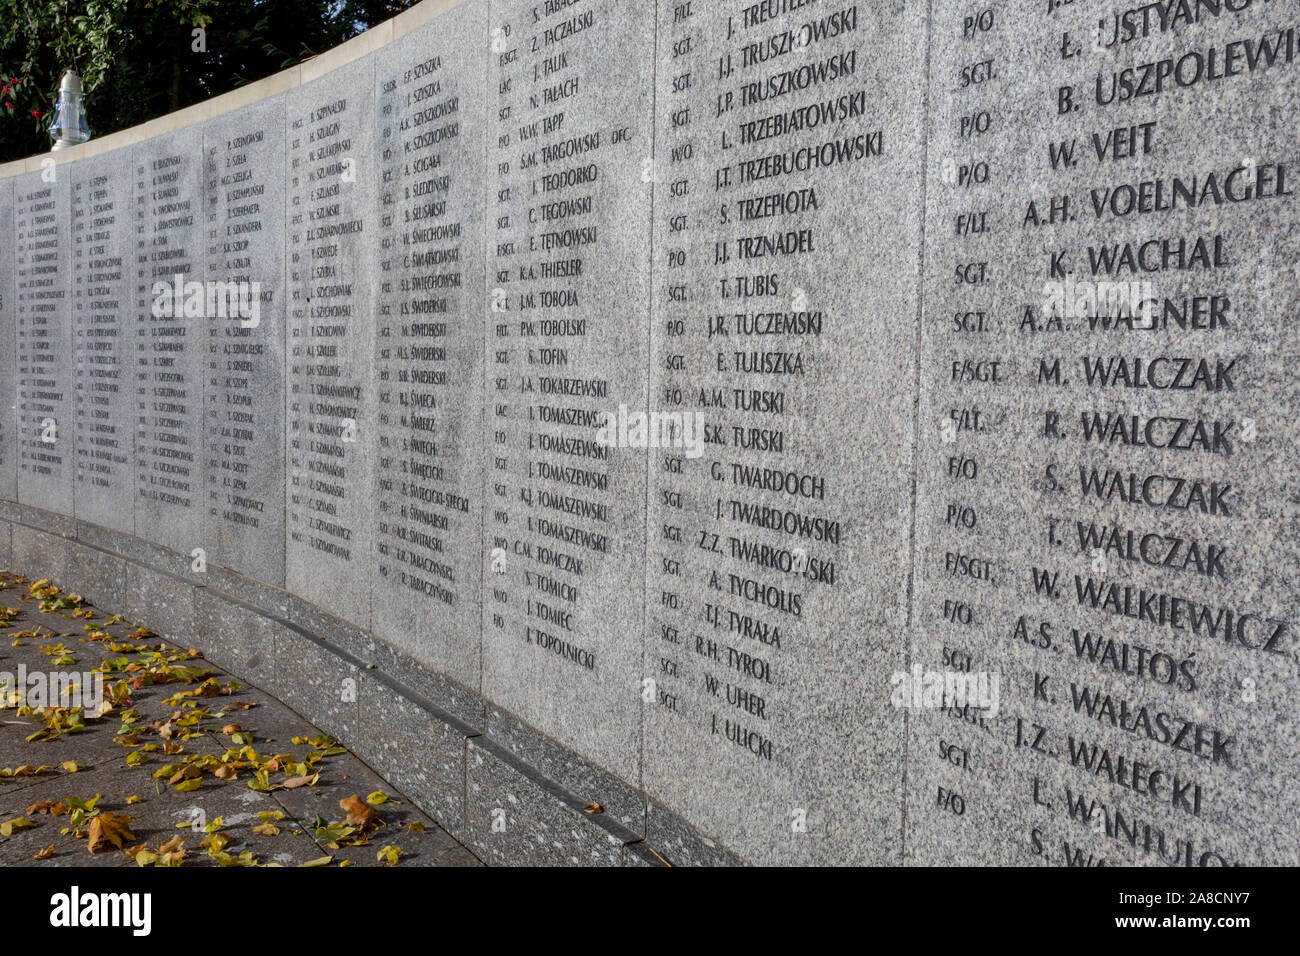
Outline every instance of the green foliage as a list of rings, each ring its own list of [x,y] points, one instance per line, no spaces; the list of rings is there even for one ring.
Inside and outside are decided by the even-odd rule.
[[[414,0],[0,0],[0,162],[49,150],[47,128],[62,71],[73,65],[81,74],[92,136],[100,137],[215,96],[285,68],[332,47],[411,6]]]

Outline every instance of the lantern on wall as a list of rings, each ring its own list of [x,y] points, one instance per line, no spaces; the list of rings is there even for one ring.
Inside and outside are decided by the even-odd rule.
[[[75,70],[70,69],[62,76],[53,118],[49,131],[53,142],[52,149],[56,150],[82,143],[90,139],[90,132],[88,127],[80,77]]]

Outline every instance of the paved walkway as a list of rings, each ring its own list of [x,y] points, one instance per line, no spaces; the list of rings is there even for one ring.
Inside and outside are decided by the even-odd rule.
[[[197,653],[163,641],[135,623],[119,620],[59,586],[0,571],[0,683],[0,758],[0,865],[319,865],[478,866],[481,861],[360,760],[276,699],[240,685],[237,677],[207,663]],[[68,675],[60,700],[49,699],[53,673]],[[95,698],[95,678],[102,673],[102,701]]]

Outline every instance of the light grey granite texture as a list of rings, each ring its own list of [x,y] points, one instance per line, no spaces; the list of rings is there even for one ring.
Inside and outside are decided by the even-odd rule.
[[[177,554],[166,569],[173,574],[201,576],[202,562],[204,498],[204,350],[209,322],[205,281],[202,130],[191,126],[132,147],[136,239],[133,251],[135,352],[135,534]]]
[[[483,173],[489,98],[484,85],[485,61],[478,47],[486,30],[486,4],[462,6],[396,41],[375,62],[375,111],[379,204],[388,225],[372,250],[377,277],[374,352],[377,446],[374,498],[375,556],[371,563],[372,599],[384,610],[373,617],[375,637],[467,687],[477,687],[480,679],[483,483],[485,466],[483,313],[485,299],[483,241],[487,180]]]
[[[896,712],[880,689],[906,657],[913,370],[916,364],[924,65],[913,53],[924,42],[925,20],[918,5],[804,5],[776,19],[735,4],[660,5],[656,124],[653,320],[650,324],[650,415],[680,416],[680,441],[660,430],[660,445],[651,448],[646,599],[644,785],[649,795],[750,861],[767,863],[900,863],[904,737]]]
[[[78,519],[128,534],[134,532],[134,515],[130,503],[135,486],[138,376],[137,331],[140,325],[134,310],[138,270],[135,247],[139,219],[133,203],[132,150],[119,149],[88,162],[76,163],[72,168],[71,238],[71,294],[76,454],[75,507]]]
[[[483,695],[508,712],[621,779],[635,785],[640,771],[642,630],[646,455],[642,449],[620,450],[597,443],[595,424],[622,407],[643,408],[646,396],[651,184],[642,174],[653,147],[653,7],[604,2],[546,8],[513,0],[491,3],[492,52],[487,86],[493,94],[487,168],[493,172],[487,231],[489,305],[485,318],[488,378],[486,420],[487,486],[484,523]],[[610,60],[637,66],[611,73]]]
[[[9,445],[18,462],[17,501],[72,516],[75,431],[73,417],[73,364],[70,307],[71,228],[70,223],[70,168],[52,166],[14,179],[12,216],[16,327],[13,354],[17,363],[15,402],[19,426]]]
[[[209,562],[274,587],[284,587],[285,539],[285,352],[286,330],[285,239],[285,180],[280,170],[285,150],[285,98],[276,97],[262,103],[204,123],[204,219],[207,282],[225,284],[225,315],[210,316],[203,336],[206,482],[203,543]]]
[[[375,195],[379,174],[373,110],[374,60],[365,56],[286,95],[286,233],[287,308],[286,383],[287,408],[286,589],[361,627],[370,626],[377,401],[374,389],[374,260],[380,241]]]
[[[7,256],[0,260],[0,495],[9,500],[16,500],[16,483],[18,471],[19,443],[16,334],[17,330],[17,301],[14,281],[15,257]],[[0,236],[13,237],[13,180],[0,180]]]

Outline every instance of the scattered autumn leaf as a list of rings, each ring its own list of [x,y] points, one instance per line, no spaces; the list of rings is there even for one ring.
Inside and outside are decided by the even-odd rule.
[[[7,837],[11,836],[16,831],[29,828],[36,826],[34,822],[24,816],[15,818],[11,820],[0,823],[0,836]]]
[[[364,832],[374,828],[381,822],[376,811],[365,803],[356,794],[339,800],[339,805],[347,814],[347,823]]]
[[[169,785],[176,786],[184,781],[192,779],[200,779],[202,771],[192,765],[186,765],[176,770],[168,780]]]
[[[340,823],[317,827],[315,833],[317,838],[337,847],[337,842],[357,832],[355,827]]]
[[[164,853],[173,852],[182,848],[184,844],[184,838],[178,835],[160,845],[159,850]]]
[[[66,815],[70,812],[70,808],[61,801],[54,801],[46,800],[27,806],[26,813],[30,815],[35,814],[48,814],[53,816]]]
[[[91,820],[89,832],[89,842],[88,849],[91,854],[107,849],[111,846],[122,850],[124,841],[137,839],[129,826],[133,818],[108,812],[102,812]]]

